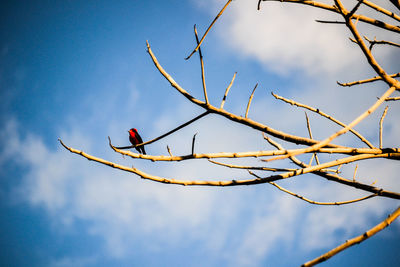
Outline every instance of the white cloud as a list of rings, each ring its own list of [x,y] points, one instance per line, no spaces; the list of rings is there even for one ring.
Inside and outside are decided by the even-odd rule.
[[[344,20],[339,15],[320,9],[302,5],[274,2],[262,2],[259,11],[253,1],[233,1],[219,20],[214,30],[219,36],[223,47],[229,48],[235,56],[239,56],[259,62],[265,69],[285,76],[292,75],[294,71],[303,74],[316,77],[320,75],[334,75],[351,71],[353,76],[366,71],[370,68],[358,63],[366,61],[359,48],[353,43],[349,41],[348,37],[352,37],[350,32],[345,26],[336,24],[323,24],[315,22],[316,19],[329,20]],[[359,22],[360,33],[371,37],[375,36],[377,31],[371,31],[371,27]],[[374,52],[380,57],[388,58],[393,54],[390,48],[382,50],[378,48]],[[215,14],[217,9],[222,5],[221,1],[209,0],[212,4],[208,7],[211,14]],[[380,18],[382,16],[369,8],[362,8],[362,13]],[[379,38],[391,40],[390,32],[379,31]],[[325,2],[332,4],[333,0]],[[383,1],[383,6],[388,5]],[[353,7],[349,3],[348,8]]]
[[[270,2],[262,3],[261,11],[257,11],[252,1],[236,1],[231,6],[229,12],[224,13],[223,25],[220,29],[221,39],[238,54],[261,62],[267,69],[288,75],[292,71],[299,71],[309,74],[336,72],[342,68],[349,67],[359,56],[358,50],[345,38],[348,34],[344,28],[336,25],[332,26],[316,23],[315,19],[325,18],[327,12],[309,8]]]

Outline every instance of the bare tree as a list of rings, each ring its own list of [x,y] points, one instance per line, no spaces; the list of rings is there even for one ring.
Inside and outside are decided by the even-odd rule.
[[[109,137],[109,146],[117,153],[136,159],[155,161],[167,161],[172,162],[190,160],[207,159],[210,164],[216,164],[230,168],[248,170],[249,179],[212,181],[206,180],[181,180],[153,175],[136,168],[125,166],[92,156],[82,151],[69,147],[59,140],[62,145],[71,152],[86,158],[114,168],[135,174],[142,178],[161,183],[190,186],[236,186],[268,183],[280,190],[294,197],[315,205],[341,205],[354,203],[375,197],[381,197],[395,199],[400,199],[400,193],[359,182],[355,178],[358,165],[355,166],[353,177],[342,177],[340,171],[341,165],[372,159],[400,160],[400,148],[392,147],[384,149],[382,133],[384,119],[388,111],[387,106],[381,117],[379,125],[374,129],[379,137],[379,145],[375,145],[353,128],[365,119],[386,101],[399,101],[400,97],[394,95],[400,91],[400,82],[396,79],[400,73],[391,74],[386,72],[382,65],[377,61],[372,52],[373,47],[380,45],[390,46],[399,48],[400,44],[390,40],[381,40],[361,35],[357,27],[357,23],[366,23],[382,30],[391,32],[396,38],[400,32],[400,27],[362,14],[358,14],[359,7],[363,5],[374,10],[375,14],[384,15],[391,21],[400,22],[400,16],[378,5],[366,0],[359,0],[353,7],[345,7],[340,0],[335,0],[332,4],[303,0],[262,0],[266,1],[277,1],[305,5],[338,14],[339,19],[335,21],[325,20],[317,20],[318,23],[331,23],[346,27],[352,35],[350,39],[361,50],[369,65],[376,73],[375,77],[344,83],[338,82],[339,86],[347,87],[379,81],[384,81],[385,92],[367,109],[360,115],[347,124],[318,109],[272,93],[276,99],[317,114],[323,118],[340,126],[340,130],[322,140],[313,139],[310,123],[306,112],[306,124],[309,137],[300,136],[281,131],[251,119],[248,114],[257,84],[254,88],[249,98],[244,116],[237,115],[224,109],[224,105],[230,89],[236,77],[236,72],[226,89],[219,107],[210,103],[208,99],[201,46],[210,30],[233,0],[228,0],[200,39],[195,26],[194,31],[197,44],[193,50],[186,59],[191,58],[196,52],[199,54],[204,100],[195,97],[177,83],[160,64],[148,43],[147,50],[156,68],[172,87],[194,104],[204,109],[203,113],[185,123],[158,137],[138,145],[149,145],[169,135],[210,114],[216,114],[239,124],[243,127],[248,127],[260,132],[265,140],[276,149],[269,150],[238,152],[204,153],[195,153],[195,134],[193,137],[191,154],[174,156],[168,147],[168,155],[144,155],[125,150],[136,146],[115,147]],[[308,173],[313,174],[320,177],[367,193],[364,197],[343,201],[321,202],[310,199],[284,188],[275,182]],[[400,215],[400,206],[383,221],[363,234],[347,241],[317,258],[303,264],[303,266],[311,266],[328,259],[337,253],[372,236],[386,227]],[[215,161],[222,158],[260,158],[265,164],[279,160],[285,160],[289,163],[295,164],[297,168],[279,168],[263,166],[249,166],[228,164]],[[357,147],[350,145],[339,145],[334,143],[335,139],[344,134],[353,135],[363,143],[364,147]],[[300,148],[285,149],[277,140],[283,141],[293,145],[301,145]],[[336,158],[323,162],[320,155],[328,153]],[[298,156],[308,154],[312,157],[308,163],[300,160]],[[400,8],[398,1],[391,1],[396,9]],[[259,10],[262,6],[260,0],[256,3]]]

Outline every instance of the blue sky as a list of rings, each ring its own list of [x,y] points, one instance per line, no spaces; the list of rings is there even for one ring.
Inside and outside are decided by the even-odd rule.
[[[203,162],[161,163],[134,161],[115,154],[108,148],[107,135],[118,145],[128,145],[127,129],[138,128],[144,140],[151,139],[200,114],[201,109],[192,105],[168,85],[155,68],[146,51],[146,39],[161,63],[174,79],[196,97],[203,98],[197,54],[188,61],[184,60],[194,46],[193,24],[197,24],[199,34],[203,33],[225,1],[3,1],[0,10],[0,137],[0,213],[0,261],[2,266],[294,266],[309,260],[378,223],[397,207],[398,202],[385,199],[372,199],[349,206],[333,207],[311,206],[266,185],[232,188],[192,188],[155,184],[83,159],[61,148],[56,139],[61,138],[66,144],[91,154],[129,166],[133,165],[149,173],[185,179],[212,179],[249,178],[245,171],[235,171]],[[374,76],[358,49],[346,39],[350,34],[340,26],[323,25],[313,22],[326,14],[306,8],[264,2],[261,12],[256,10],[256,1],[237,1],[232,3],[205,41],[203,47],[210,101],[217,107],[234,72],[239,73],[224,108],[243,116],[248,98],[255,84],[259,83],[249,115],[253,119],[295,134],[307,136],[303,111],[278,102],[270,95],[271,91],[320,108],[347,123],[367,108],[385,88],[382,83],[348,89],[338,88],[335,80],[350,81]],[[170,146],[173,154],[180,155],[190,152],[193,133],[197,133],[196,150],[202,152],[261,150],[270,149],[259,133],[215,116],[208,116],[181,131],[147,147],[148,154],[167,154],[166,145]],[[396,222],[383,232],[327,261],[322,266],[393,266],[399,263],[400,224]],[[304,176],[280,184],[317,201],[341,201],[359,197],[365,194],[310,176]],[[400,191],[397,176],[400,170],[397,162],[378,161],[377,165],[361,162],[357,173],[361,181],[395,191]],[[397,115],[400,111],[398,103],[389,103],[389,112],[385,120],[385,146],[398,146],[400,131]],[[375,53],[389,72],[398,72],[399,52],[392,49],[376,48]],[[376,128],[383,106],[356,128],[376,144],[378,139]],[[309,113],[315,137],[321,139],[339,128]],[[368,35],[391,39],[386,32],[370,32],[371,28],[360,26]],[[340,138],[338,142],[362,145],[351,136]],[[344,174],[352,175],[354,166],[344,166]],[[249,160],[241,163],[262,164],[258,161]]]

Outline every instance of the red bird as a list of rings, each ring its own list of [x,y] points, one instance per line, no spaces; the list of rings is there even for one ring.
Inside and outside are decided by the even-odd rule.
[[[128,131],[129,133],[129,141],[130,141],[132,145],[136,145],[142,143],[143,143],[143,141],[137,130],[138,129],[133,128]],[[135,147],[135,148],[138,152],[143,154],[146,155],[146,153],[144,147],[145,146],[137,146],[139,147]]]

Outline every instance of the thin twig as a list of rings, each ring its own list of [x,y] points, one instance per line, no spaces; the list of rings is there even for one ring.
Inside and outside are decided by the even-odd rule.
[[[330,24],[345,24],[345,22],[343,21],[336,21],[320,20],[314,20],[319,23]]]
[[[400,100],[400,97],[389,97],[384,100],[386,101],[395,101]]]
[[[227,95],[235,79],[237,72],[235,72],[231,80],[231,81],[225,91],[220,107],[220,109],[222,109],[226,100]]]
[[[313,139],[311,128],[309,120],[309,118],[306,112],[305,111],[306,121],[307,127],[309,135],[310,138]],[[315,154],[314,152],[313,157],[315,157],[316,162],[319,166],[320,163],[318,157],[316,153]],[[312,159],[311,157],[310,164],[308,165],[311,165]]]
[[[168,153],[172,158],[173,156],[170,149],[168,145],[167,144],[167,149]]]
[[[258,83],[257,83],[254,88],[249,98],[246,110],[245,117],[246,119],[248,116],[248,114],[251,103],[256,89],[258,85]]]
[[[374,37],[374,40],[370,40],[367,36],[363,36],[370,44],[369,49],[372,50],[373,46],[376,44],[384,44],[394,46],[400,48],[400,44],[384,40],[376,40],[376,37]]]
[[[349,204],[361,201],[377,196],[377,194],[373,194],[363,197],[351,200],[338,202],[320,202],[311,200],[293,192],[289,190],[284,188],[273,182],[269,182],[270,184],[274,186],[280,190],[289,194],[295,197],[307,202],[311,204],[320,205],[340,205]]]
[[[396,90],[396,86],[392,86],[367,110],[364,112],[345,127],[323,140],[316,144],[302,149],[298,149],[285,155],[279,156],[266,160],[265,161],[267,162],[275,160],[279,160],[284,159],[289,157],[306,153],[313,152],[324,146],[328,144],[336,138],[342,135],[347,132],[367,117],[371,114],[381,105],[384,100],[388,97]]]
[[[333,249],[322,255],[310,261],[303,264],[302,266],[306,267],[313,266],[317,264],[327,260],[338,253],[356,244],[358,244],[374,235],[382,230],[391,224],[400,214],[400,206],[383,221],[369,230],[364,233],[363,234],[349,240]]]
[[[382,80],[382,77],[380,76],[375,76],[375,77],[363,80],[356,81],[348,83],[343,83],[337,82],[338,85],[345,87],[349,87],[355,85],[361,84],[368,83],[380,80]],[[400,72],[395,74],[389,75],[389,76],[393,78],[400,77]]]
[[[364,4],[378,11],[379,12],[384,14],[390,17],[399,21],[400,21],[400,16],[379,6],[369,1],[365,0],[364,0]],[[399,0],[394,0],[397,1]]]
[[[326,118],[343,127],[346,127],[347,125],[331,116],[325,113],[319,109],[315,108],[309,106],[290,99],[287,99],[272,92],[271,93],[275,98],[283,101],[292,105],[307,109],[320,115]],[[354,129],[350,129],[350,133],[351,132],[355,135],[363,142],[372,149],[374,147],[367,139],[355,130]]]
[[[219,162],[209,159],[208,161],[217,165],[220,165],[225,167],[238,169],[255,170],[263,171],[282,172],[293,171],[296,169],[284,168],[274,168],[270,167],[246,166],[236,165],[223,163]]]
[[[358,2],[353,8],[347,15],[348,19],[351,19],[352,17],[363,2],[363,0],[358,0]]]
[[[383,144],[383,140],[382,142],[383,136],[383,121],[386,115],[388,110],[388,106],[386,106],[381,117],[379,124],[380,125],[379,130],[379,147],[382,148]]]
[[[221,10],[214,19],[204,34],[201,39],[198,43],[196,47],[191,53],[188,57],[184,58],[187,60],[199,49],[206,36],[214,24],[217,20],[222,14],[227,7],[232,1],[233,0],[228,0],[227,2]]]
[[[190,120],[184,123],[170,131],[162,135],[151,140],[140,144],[128,146],[120,147],[115,147],[113,148],[120,149],[127,149],[145,145],[150,144],[159,140],[181,129],[192,123],[197,120],[209,114],[209,112],[207,111]],[[109,142],[111,145],[111,140],[108,136]]]
[[[209,103],[207,94],[205,78],[204,63],[202,54],[201,49],[201,47],[199,47],[199,55],[201,66],[201,73],[203,89],[206,105],[207,104]],[[196,25],[194,25],[194,31],[197,44],[199,44],[199,41],[197,33]]]
[[[356,164],[353,175],[353,182],[357,181],[356,180],[356,173],[358,168],[358,164]]]
[[[192,156],[194,154],[195,140],[197,134],[196,132],[193,136],[192,143]]]

